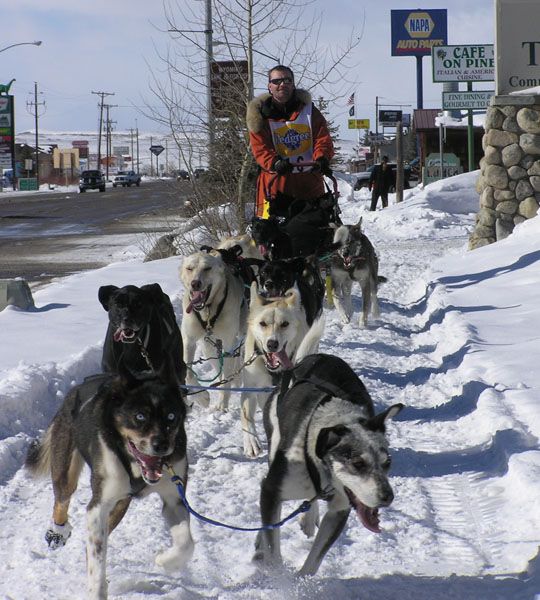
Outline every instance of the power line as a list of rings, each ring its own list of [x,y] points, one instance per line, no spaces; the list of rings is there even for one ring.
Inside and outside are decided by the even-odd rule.
[[[27,109],[29,113],[35,117],[35,172],[36,176],[37,188],[39,191],[39,182],[40,178],[39,171],[39,128],[38,123],[40,114],[39,113],[39,106],[44,106],[43,115],[45,111],[45,101],[38,102],[38,85],[35,81],[34,88],[34,101],[27,101]]]
[[[103,116],[104,100],[105,96],[111,96],[115,93],[101,92],[95,92],[93,91],[90,93],[100,96],[100,118],[99,122],[98,145],[98,152],[97,169],[100,170],[101,166],[101,143],[103,120]]]

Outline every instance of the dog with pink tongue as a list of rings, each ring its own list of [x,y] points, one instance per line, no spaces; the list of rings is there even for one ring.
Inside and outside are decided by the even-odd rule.
[[[241,416],[244,448],[244,454],[253,459],[261,453],[261,445],[257,435],[254,418],[257,407],[263,408],[270,394],[257,390],[279,385],[284,372],[290,370],[302,357],[317,351],[319,342],[324,331],[324,316],[320,316],[309,326],[300,293],[297,287],[290,288],[283,297],[267,299],[258,294],[256,282],[251,285],[250,307],[244,354],[243,385],[246,391],[243,392]]]

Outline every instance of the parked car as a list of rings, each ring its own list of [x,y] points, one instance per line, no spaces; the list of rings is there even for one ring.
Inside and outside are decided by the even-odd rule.
[[[134,171],[118,171],[113,180],[113,187],[116,187],[120,185],[123,187],[129,187],[134,184],[139,187],[141,182],[141,177]]]
[[[365,187],[369,187],[369,183],[372,171],[375,165],[369,167],[365,172],[357,173],[357,177],[356,181],[354,185],[354,190],[359,190]],[[404,165],[404,189],[410,188],[411,171],[411,167],[408,165]],[[397,167],[397,163],[388,163],[393,172],[395,177]],[[395,192],[395,188],[392,186],[390,189],[391,192]]]
[[[105,177],[100,170],[85,170],[80,173],[79,184],[79,189],[81,193],[86,192],[86,190],[90,190],[97,189],[101,192],[105,192]]]

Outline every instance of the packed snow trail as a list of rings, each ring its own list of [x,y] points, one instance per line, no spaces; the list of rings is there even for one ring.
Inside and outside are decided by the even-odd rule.
[[[366,531],[351,513],[346,530],[330,550],[315,578],[298,579],[293,574],[302,564],[311,545],[294,521],[282,529],[282,551],[287,569],[271,574],[260,574],[251,563],[255,534],[230,531],[191,521],[196,547],[194,558],[183,573],[168,575],[154,565],[154,555],[168,543],[168,535],[162,524],[157,497],[134,503],[110,540],[107,558],[110,598],[141,599],[320,599],[334,597],[346,600],[451,600],[533,599],[540,591],[539,560],[535,556],[537,522],[532,509],[540,496],[539,477],[527,477],[531,469],[539,470],[538,441],[509,399],[503,382],[491,380],[472,347],[477,336],[462,316],[464,308],[447,304],[442,283],[429,279],[435,258],[451,255],[463,261],[466,227],[450,228],[447,236],[401,239],[385,232],[385,221],[350,202],[344,211],[344,221],[351,223],[364,214],[364,229],[380,254],[380,271],[389,281],[380,287],[381,319],[365,328],[357,326],[361,304],[358,287],[353,288],[355,315],[353,323],[343,326],[334,311],[326,309],[327,325],[319,351],[334,354],[347,361],[364,382],[378,409],[400,401],[407,407],[387,428],[393,457],[391,479],[395,494],[394,504],[380,513],[383,533],[376,535]],[[2,600],[74,599],[85,597],[85,508],[90,491],[84,474],[70,511],[74,532],[65,548],[49,553],[42,538],[53,506],[50,482],[32,480],[19,468],[0,490],[0,587]],[[239,415],[239,394],[235,394],[228,414],[194,408],[187,424],[190,472],[187,494],[193,508],[208,517],[244,527],[259,524],[258,498],[260,481],[266,471],[266,455],[252,461],[243,457]],[[531,521],[513,519],[511,508],[517,494],[531,509]],[[27,430],[10,446],[20,467],[26,442],[35,431]],[[95,349],[82,359],[89,368],[98,353]],[[177,314],[181,314],[179,290],[172,298]],[[282,513],[289,514],[299,503],[286,503]],[[65,390],[74,369],[59,387]],[[264,440],[260,414],[257,427]],[[530,557],[529,574],[523,573]]]

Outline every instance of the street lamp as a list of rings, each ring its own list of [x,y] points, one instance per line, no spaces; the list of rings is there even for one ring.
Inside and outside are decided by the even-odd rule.
[[[7,46],[1,49],[0,48],[0,52],[2,52],[8,49],[16,46],[27,45],[31,45],[40,46],[42,43],[42,41],[35,41],[33,42],[23,42],[10,45]]]

